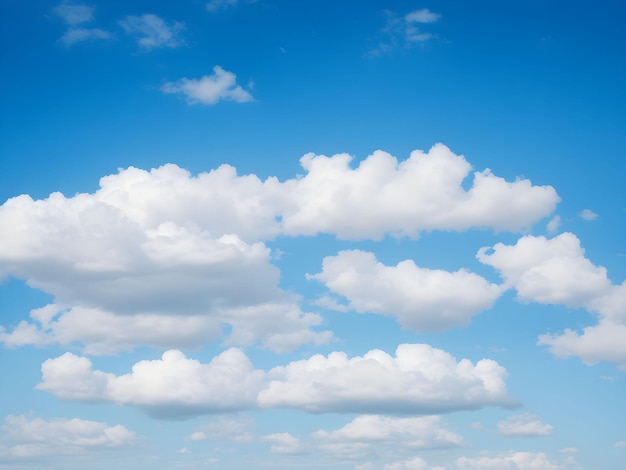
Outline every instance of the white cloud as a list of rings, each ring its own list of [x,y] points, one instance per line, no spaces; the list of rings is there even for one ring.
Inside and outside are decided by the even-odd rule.
[[[498,423],[498,432],[502,435],[508,437],[530,437],[545,436],[551,434],[553,430],[553,426],[541,422],[541,420],[535,415],[526,413],[523,414],[511,416],[505,420]]]
[[[416,10],[405,15],[405,19],[407,23],[433,23],[439,21],[442,15],[435,13],[431,12],[430,10],[425,8],[426,9]]]
[[[417,237],[421,231],[440,230],[462,231],[471,228],[491,228],[495,230],[519,231],[530,226],[553,211],[559,199],[553,188],[548,186],[533,186],[529,180],[518,179],[514,182],[508,182],[492,174],[489,170],[475,172],[472,187],[466,191],[462,184],[472,168],[464,157],[455,155],[445,145],[437,144],[427,153],[417,150],[413,151],[408,159],[401,162],[386,152],[377,151],[362,161],[355,170],[350,167],[351,156],[344,154],[329,156],[306,154],[300,161],[307,175],[284,183],[287,194],[286,207],[282,214],[284,232],[289,235],[327,233],[332,233],[343,239],[380,239],[385,235]]]
[[[585,209],[578,213],[580,218],[584,219],[582,220],[590,221],[594,220],[598,218],[598,214],[595,213],[589,209]]]
[[[618,441],[614,443],[614,447],[617,448],[626,448],[626,441]]]
[[[140,407],[154,417],[169,418],[189,417],[204,414],[239,410],[253,407],[258,393],[263,383],[264,373],[254,368],[244,353],[236,349],[230,349],[217,356],[208,364],[203,364],[175,350],[166,351],[159,360],[146,360],[135,363],[131,373],[119,376],[93,369],[90,359],[67,353],[57,358],[46,360],[42,365],[42,381],[36,388],[52,393],[62,399],[74,401],[111,403]]]
[[[230,441],[238,443],[249,443],[256,442],[258,438],[254,431],[254,423],[251,419],[244,417],[239,417],[233,418],[221,416],[214,421],[197,428],[197,431],[188,436],[189,440],[197,441],[208,440],[217,440]]]
[[[214,12],[232,7],[237,5],[238,0],[210,0],[206,5],[207,11]]]
[[[442,426],[441,417],[437,416],[428,416],[412,418],[403,418],[374,415],[360,415],[341,428],[333,431],[318,430],[311,436],[318,439],[336,443],[341,442],[356,442],[373,445],[378,449],[383,445],[388,444],[394,447],[395,452],[404,447],[411,449],[456,447],[463,444],[463,438]]]
[[[412,459],[408,460],[391,463],[384,466],[384,470],[428,470],[432,468],[422,459],[417,457]]]
[[[42,419],[24,415],[15,416],[8,415],[3,426],[4,435],[0,444],[0,458],[25,459],[40,457],[47,457],[69,455],[82,455],[112,449],[125,447],[133,444],[139,438],[135,433],[120,425],[110,426],[105,423],[85,420],[60,418],[47,421]]]
[[[453,327],[467,325],[475,314],[489,308],[500,295],[500,288],[481,277],[465,270],[452,272],[422,268],[418,266],[411,260],[405,260],[394,266],[386,266],[377,261],[373,253],[356,250],[345,250],[334,256],[324,257],[322,272],[308,277],[320,281],[331,291],[348,299],[350,307],[361,313],[367,312],[381,314],[395,317],[402,326],[420,332],[438,331]]]
[[[298,439],[288,433],[274,433],[263,437],[263,441],[271,443],[270,451],[277,454],[295,454],[303,452],[304,448]]]
[[[572,447],[567,447],[569,448],[564,448],[560,450],[560,452],[565,453],[576,453],[579,451],[578,448]]]
[[[429,414],[465,409],[477,409],[487,405],[508,406],[513,401],[508,397],[504,380],[507,371],[495,361],[484,359],[474,364],[466,358],[458,362],[448,353],[424,344],[404,344],[397,347],[395,358],[380,350],[373,350],[361,357],[348,358],[344,352],[334,352],[327,356],[316,355],[307,360],[295,361],[283,367],[276,367],[268,373],[269,384],[259,393],[258,402],[262,408],[295,408],[315,413],[332,412],[352,413]]]
[[[415,10],[400,17],[391,11],[386,9],[387,21],[383,29],[381,30],[382,38],[374,48],[369,51],[369,55],[378,56],[389,52],[398,47],[409,47],[413,44],[418,43],[422,43],[437,36],[430,32],[421,30],[424,25],[437,23],[442,16],[425,8],[419,10]]]
[[[525,452],[509,452],[493,457],[479,457],[475,458],[461,457],[457,459],[456,464],[458,468],[463,469],[490,470],[558,470],[559,466],[555,463],[551,462],[546,454],[541,452],[537,453]]]
[[[558,230],[559,229],[561,224],[561,220],[560,216],[556,215],[552,217],[546,226],[547,231],[551,234],[555,234]]]
[[[253,101],[253,96],[236,83],[236,75],[218,66],[214,66],[212,75],[206,75],[198,79],[191,79],[183,78],[175,82],[167,82],[161,87],[161,91],[168,94],[182,93],[190,104],[200,103],[206,105],[214,105],[220,101],[234,101],[240,103]]]
[[[53,12],[60,17],[69,25],[75,25],[87,22],[90,22],[94,20],[94,12],[95,8],[90,6],[79,4],[73,4],[65,2],[53,8]]]
[[[343,352],[332,353],[327,357],[316,355],[308,359],[273,368],[267,373],[255,369],[245,354],[237,349],[230,349],[213,358],[208,364],[203,364],[175,350],[165,352],[161,359],[141,361],[134,365],[131,372],[120,376],[93,369],[90,359],[69,353],[42,363],[42,382],[36,387],[65,400],[92,403],[111,403],[141,408],[154,417],[177,418],[254,408],[293,408],[315,413],[332,412],[352,413],[428,414],[480,408],[491,405],[508,406],[514,402],[508,397],[504,381],[506,370],[492,360],[484,359],[474,364],[465,358],[458,362],[446,352],[421,344],[405,344],[398,347],[395,358],[379,350],[373,350],[362,357],[348,359]],[[427,425],[427,421],[388,421],[389,428],[401,426],[418,428]],[[455,435],[440,432],[431,442],[449,442]],[[202,427],[194,439],[210,438],[212,430]],[[218,425],[222,433],[225,425]]]
[[[505,280],[505,286],[515,288],[519,300],[527,302],[531,301],[545,304],[562,305],[574,308],[585,308],[599,317],[598,324],[586,327],[581,334],[569,329],[560,334],[547,334],[539,336],[539,344],[549,346],[552,353],[560,357],[579,356],[587,365],[602,361],[613,361],[626,368],[626,311],[623,307],[626,303],[626,281],[620,285],[611,284],[604,267],[595,265],[585,257],[578,238],[568,231],[549,240],[544,237],[524,236],[514,245],[508,246],[498,242],[490,251],[483,247],[476,256],[481,262],[497,269]]]
[[[128,16],[118,22],[127,33],[139,36],[138,40],[138,44],[147,50],[155,48],[165,47],[174,48],[183,45],[184,41],[179,37],[181,31],[185,29],[184,24],[178,21],[168,24],[161,18],[153,14],[144,14],[140,16]]]
[[[110,32],[97,28],[70,28],[61,36],[60,41],[67,46],[70,46],[76,43],[88,40],[105,39],[110,39],[114,37]]]

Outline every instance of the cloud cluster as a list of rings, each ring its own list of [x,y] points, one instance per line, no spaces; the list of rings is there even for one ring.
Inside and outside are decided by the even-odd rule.
[[[207,364],[188,358],[180,351],[172,350],[165,352],[161,359],[137,362],[130,373],[120,376],[93,369],[89,359],[69,353],[42,363],[42,382],[36,387],[51,393],[64,400],[99,403],[111,403],[141,408],[153,416],[175,418],[255,408],[290,408],[316,413],[332,412],[353,413],[429,414],[494,406],[509,406],[514,402],[508,397],[504,380],[507,371],[493,360],[484,359],[474,364],[465,358],[458,362],[444,351],[422,344],[399,345],[395,358],[379,350],[373,350],[361,357],[348,358],[343,352],[332,353],[327,357],[318,355],[271,369],[267,372],[255,369],[243,351],[232,348],[220,354]],[[387,428],[378,438],[384,439],[383,433],[393,433],[400,429],[413,429],[408,435],[419,448],[420,431],[435,424],[429,418],[422,421],[385,421]],[[439,436],[431,438],[430,444],[455,441],[454,435],[441,432]],[[338,432],[348,436],[351,427]]]
[[[472,316],[491,307],[494,302],[500,295],[500,288],[481,277],[465,270],[453,272],[418,267],[411,259],[403,261],[394,266],[386,266],[377,261],[373,253],[357,250],[341,251],[338,255],[324,258],[322,272],[308,277],[324,283],[331,291],[346,298],[350,307],[361,313],[369,312],[395,317],[403,327],[419,332],[439,331],[468,324]]]
[[[595,265],[585,256],[579,240],[574,234],[566,232],[550,239],[530,235],[520,238],[515,245],[496,244],[492,249],[484,248],[479,251],[477,257],[481,262],[498,270],[505,281],[505,286],[514,288],[520,301],[556,305],[564,305],[571,308],[584,308],[597,315],[599,320],[597,325],[586,327],[581,334],[569,329],[560,334],[548,334],[540,336],[539,344],[547,345],[554,354],[560,357],[575,356],[590,364],[600,361],[613,361],[626,368],[626,282],[619,285],[612,284],[604,267]]]
[[[456,460],[457,468],[464,470],[557,470],[561,467],[555,463],[551,461],[545,453],[519,452],[509,452],[493,457],[480,457],[474,458],[462,457]]]
[[[553,430],[553,426],[541,422],[538,416],[526,413],[524,414],[511,416],[505,420],[498,423],[498,432],[502,435],[508,437],[530,437],[545,436],[551,434]]]
[[[81,41],[103,39],[112,39],[114,35],[110,32],[99,28],[93,28],[82,26],[83,24],[93,22],[94,20],[94,7],[78,4],[63,2],[52,10],[58,16],[67,24],[67,28],[60,40],[64,45],[69,46]]]
[[[54,303],[44,311],[34,310],[30,322],[24,321],[11,331],[0,330],[0,338],[7,346],[80,343],[91,354],[114,353],[144,345],[163,349],[196,347],[220,337],[222,325],[232,326],[229,341],[246,346],[257,341],[276,351],[287,351],[306,343],[318,344],[328,341],[332,333],[315,330],[322,322],[321,316],[301,311],[294,296],[279,288],[280,271],[271,264],[271,254],[264,241],[280,235],[298,236],[325,233],[348,239],[379,239],[386,235],[417,237],[423,230],[464,230],[475,227],[517,231],[550,214],[559,198],[551,187],[534,186],[527,180],[507,182],[487,171],[474,174],[474,185],[467,190],[461,185],[471,169],[468,162],[439,143],[427,153],[416,151],[402,162],[379,150],[351,169],[349,155],[322,156],[306,155],[300,160],[307,174],[281,182],[273,177],[262,180],[254,175],[239,175],[229,164],[195,176],[171,163],[148,172],[132,167],[101,179],[98,191],[67,197],[57,192],[39,201],[24,195],[7,200],[0,209],[0,271],[54,296]],[[419,268],[408,260],[393,268],[378,264],[365,253],[352,252],[371,268],[369,282],[395,282],[398,299],[369,298],[353,285],[338,286],[336,291],[348,297],[358,312],[378,302],[377,313],[395,315],[403,325],[419,330],[435,330],[465,324],[472,315],[492,304],[498,289],[478,276],[461,270],[454,273]],[[326,259],[327,268],[317,276],[330,287],[338,282],[329,270],[351,254]],[[462,295],[455,301],[440,292],[443,283],[453,283]],[[419,299],[409,290],[417,288]]]
[[[386,10],[387,20],[385,26],[381,32],[383,37],[376,46],[369,51],[369,55],[378,56],[389,52],[398,47],[409,47],[415,44],[423,43],[436,37],[432,32],[424,30],[424,26],[438,22],[441,18],[441,14],[435,13],[426,8],[418,10],[415,10],[408,13],[403,16],[399,16],[390,10]]]
[[[175,82],[167,82],[161,88],[162,92],[168,94],[181,94],[185,96],[189,104],[194,104],[198,103],[206,105],[214,105],[220,101],[234,101],[240,103],[248,102],[254,99],[250,93],[237,84],[236,77],[234,73],[225,70],[218,66],[214,66],[212,75],[205,75],[198,79],[193,79],[183,78]]]
[[[0,458],[5,459],[38,458],[68,455],[80,455],[124,447],[134,444],[138,437],[135,433],[120,425],[109,426],[105,423],[78,419],[54,419],[49,421],[24,415],[15,416],[10,415],[5,418],[5,422],[2,428],[4,433],[0,447]]]

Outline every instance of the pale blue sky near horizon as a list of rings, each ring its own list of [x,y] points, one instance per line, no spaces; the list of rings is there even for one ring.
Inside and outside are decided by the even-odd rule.
[[[250,467],[355,470],[447,469],[620,470],[626,458],[626,206],[624,184],[626,173],[626,6],[621,1],[385,1],[187,0],[179,2],[5,0],[0,6],[0,371],[0,468],[246,468]]]

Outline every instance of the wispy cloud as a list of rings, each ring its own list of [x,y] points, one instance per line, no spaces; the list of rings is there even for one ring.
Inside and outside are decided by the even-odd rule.
[[[240,103],[253,101],[253,96],[236,83],[236,74],[225,70],[219,66],[213,67],[213,74],[203,76],[199,79],[191,79],[183,78],[175,82],[167,82],[161,87],[161,91],[168,94],[182,94],[186,97],[189,104],[194,104],[198,103],[208,105],[213,105],[221,101],[234,101]]]
[[[211,12],[214,12],[232,7],[237,5],[238,0],[210,0],[206,5],[206,9]]]
[[[185,29],[184,23],[176,21],[169,24],[159,17],[153,14],[144,14],[140,16],[128,16],[119,21],[119,25],[124,29],[126,33],[138,36],[138,44],[145,49],[151,49],[165,47],[174,48],[185,44],[184,40],[180,37],[180,32]]]
[[[598,218],[598,214],[594,213],[591,209],[585,209],[578,213],[578,216],[584,220],[588,221],[592,221]]]
[[[70,46],[76,43],[89,40],[110,39],[114,37],[111,32],[98,28],[88,28],[80,25],[94,21],[94,7],[80,4],[75,4],[64,2],[53,9],[53,12],[63,20],[69,26],[59,40],[66,46]]]
[[[553,426],[543,423],[537,416],[526,413],[524,414],[511,416],[505,420],[498,423],[498,431],[502,436],[511,437],[530,437],[545,436],[551,434],[553,430]]]
[[[422,43],[436,37],[434,33],[423,29],[423,25],[435,23],[440,20],[441,14],[435,13],[425,8],[419,10],[415,10],[403,16],[399,16],[395,13],[389,10],[385,12],[387,16],[387,21],[385,26],[381,31],[383,39],[379,41],[377,45],[369,51],[369,55],[377,56],[389,52],[398,47],[409,47],[416,43]]]

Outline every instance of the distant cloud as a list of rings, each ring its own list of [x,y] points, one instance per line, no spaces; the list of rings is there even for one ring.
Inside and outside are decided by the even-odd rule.
[[[76,43],[89,40],[102,40],[111,39],[115,36],[110,32],[99,28],[88,28],[77,25],[94,21],[94,12],[95,8],[85,5],[65,2],[53,9],[53,12],[63,20],[69,26],[59,40],[68,47]]]
[[[198,79],[191,79],[183,78],[175,82],[167,82],[161,87],[161,91],[168,94],[180,93],[187,97],[188,104],[194,104],[198,103],[206,105],[214,105],[220,101],[234,101],[240,103],[253,101],[253,96],[236,83],[236,75],[218,66],[214,66],[212,75],[206,75]]]
[[[236,6],[239,0],[210,0],[206,5],[206,9],[211,12],[215,12],[217,11],[226,9],[230,7]]]
[[[140,16],[128,16],[118,22],[127,33],[139,36],[138,43],[141,47],[147,50],[163,47],[175,48],[186,43],[179,36],[180,32],[185,29],[184,23],[178,21],[168,24],[161,18],[152,14],[144,14]]]
[[[457,468],[463,470],[499,470],[503,469],[512,470],[559,470],[561,467],[556,463],[550,460],[545,453],[519,452],[509,451],[511,452],[502,453],[493,457],[485,456],[473,458],[463,457],[458,458],[456,462]]]
[[[449,328],[467,325],[474,315],[491,307],[494,302],[501,294],[501,289],[480,276],[465,270],[450,272],[442,270],[433,270],[417,266],[412,260],[405,260],[394,266],[386,266],[377,261],[373,253],[357,250],[345,250],[334,256],[328,256],[323,259],[323,271],[306,277],[323,282],[333,293],[346,297],[351,307],[361,313],[375,313],[395,317],[402,326],[418,332],[442,331]]]
[[[569,448],[564,448],[560,450],[560,452],[565,453],[576,453],[580,450],[578,448],[572,447],[567,447]]]
[[[584,220],[589,221],[590,221],[594,220],[598,218],[598,214],[595,213],[589,209],[585,209],[578,213],[578,216]]]
[[[62,418],[47,420],[25,415],[14,416],[10,415],[5,418],[3,429],[3,440],[10,441],[10,445],[4,446],[0,441],[0,459],[29,459],[71,455],[72,456],[91,454],[129,446],[138,439],[138,435],[121,425],[110,426],[102,422]]]
[[[556,215],[555,216],[551,218],[546,227],[547,232],[550,234],[555,234],[558,230],[559,229],[561,224],[561,220],[560,216]]]
[[[535,415],[526,413],[524,414],[511,416],[505,420],[498,423],[498,431],[502,436],[511,437],[530,437],[545,436],[551,434],[554,428],[551,425],[542,423],[540,419]]]
[[[626,448],[626,441],[618,441],[614,443],[614,447],[617,448]]]
[[[507,371],[495,361],[484,359],[474,364],[465,358],[458,362],[448,353],[424,344],[405,344],[398,346],[395,358],[379,350],[373,350],[361,357],[348,358],[344,352],[335,352],[326,357],[320,355],[273,368],[267,372],[255,369],[246,355],[238,349],[230,349],[215,357],[207,364],[188,358],[180,351],[172,350],[164,352],[161,359],[137,362],[130,373],[120,376],[93,369],[90,359],[69,353],[42,363],[42,382],[36,387],[64,400],[91,403],[110,403],[141,408],[154,417],[170,419],[256,408],[286,408],[318,413],[334,412],[353,413],[429,414],[481,408],[487,406],[509,406],[515,403],[508,395],[504,381]],[[218,430],[205,428],[193,434],[193,440],[207,439]],[[407,421],[400,424],[411,427],[420,423]],[[387,422],[390,431],[399,423]],[[444,440],[458,440],[451,433]]]
[[[386,26],[381,30],[382,38],[375,47],[369,51],[369,55],[376,56],[387,53],[398,47],[409,47],[413,44],[418,43],[422,43],[436,37],[432,32],[424,30],[422,25],[437,23],[441,17],[439,13],[434,13],[428,9],[419,9],[411,12],[401,17],[389,10],[385,11],[387,18]]]

